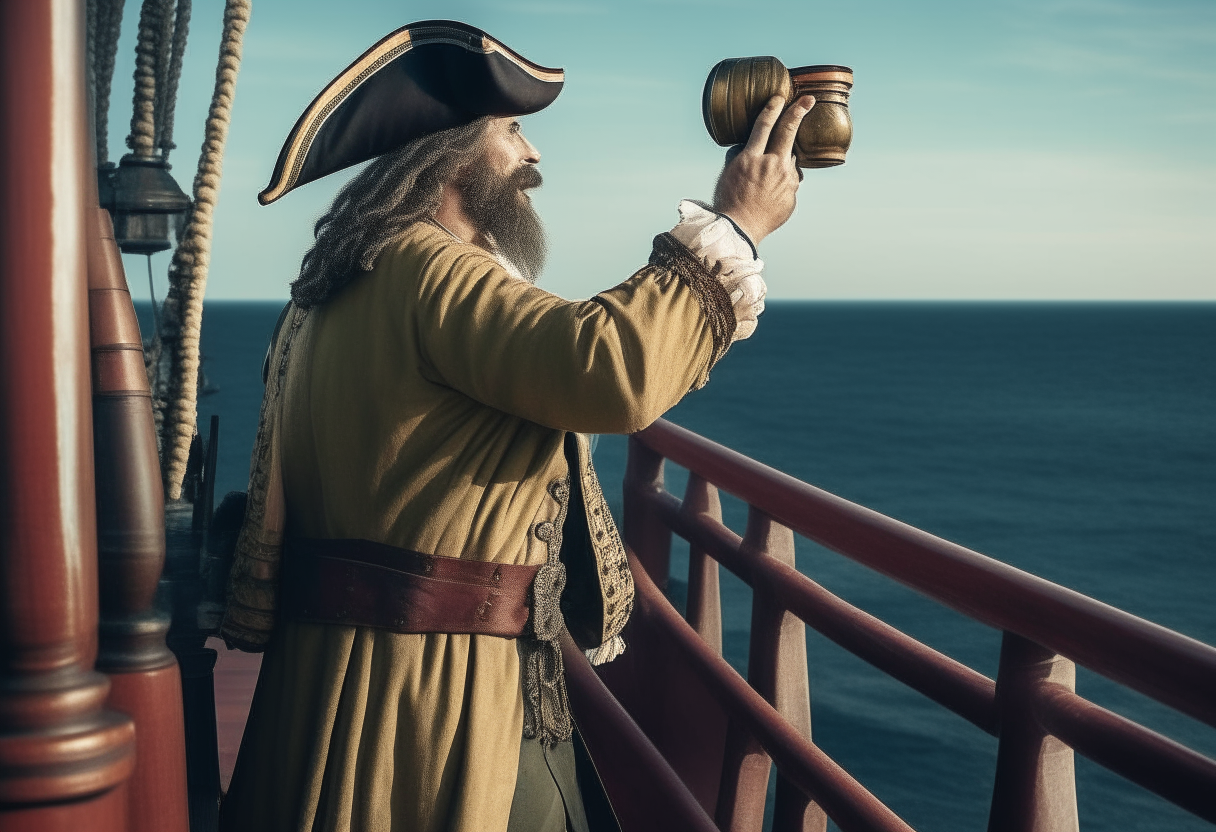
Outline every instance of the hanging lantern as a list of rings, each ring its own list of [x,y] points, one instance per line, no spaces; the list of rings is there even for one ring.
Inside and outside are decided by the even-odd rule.
[[[112,215],[116,240],[121,251],[130,254],[151,254],[171,248],[169,233],[172,225],[175,236],[181,232],[191,201],[169,173],[171,166],[163,158],[128,155],[122,158],[118,166],[107,164],[99,169],[99,194],[102,207],[107,208]]]

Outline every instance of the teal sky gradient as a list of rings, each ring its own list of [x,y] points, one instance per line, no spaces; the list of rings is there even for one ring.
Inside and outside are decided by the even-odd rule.
[[[700,116],[700,92],[709,68],[724,57],[774,54],[789,66],[834,62],[854,67],[854,143],[846,166],[808,173],[793,220],[761,246],[771,298],[824,299],[1216,299],[1216,5],[1208,0],[1036,0],[818,3],[655,0],[648,2],[334,2],[254,0],[225,162],[208,293],[214,299],[283,298],[311,239],[311,226],[346,177],[339,174],[309,185],[265,209],[255,202],[289,128],[322,86],[379,37],[413,20],[453,17],[483,28],[537,63],[566,68],[567,85],[553,107],[524,120],[525,132],[541,151],[546,185],[534,198],[550,234],[552,255],[541,285],[568,298],[585,297],[622,280],[646,261],[652,236],[672,227],[679,198],[709,198],[724,152],[709,140]],[[176,121],[175,176],[189,188],[214,75],[222,2],[196,2]],[[119,156],[129,117],[137,0],[128,0],[112,99],[109,154]],[[147,297],[144,258],[124,258],[136,297]],[[152,259],[158,297],[163,297],[168,256]]]

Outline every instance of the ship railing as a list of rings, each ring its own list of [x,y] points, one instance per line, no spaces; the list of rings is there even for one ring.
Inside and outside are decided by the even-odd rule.
[[[772,763],[776,766],[773,830],[824,830],[828,816],[843,830],[907,830],[911,828],[812,742],[805,624],[866,662],[999,739],[988,829],[1060,832],[1078,829],[1073,751],[1208,821],[1216,823],[1216,761],[1075,694],[1076,663],[1206,724],[1216,727],[1216,649],[1115,608],[825,492],[663,420],[631,437],[624,489],[623,533],[637,589],[626,654],[595,672],[567,641],[567,671],[574,717],[615,809],[650,812],[647,818],[620,817],[623,828],[762,829]],[[834,595],[794,568],[795,532],[1003,634],[995,681],[930,647]],[[746,681],[723,659],[719,563],[753,590]],[[665,598],[673,532],[690,543],[686,619]],[[719,487],[748,504],[747,527],[741,537],[722,523]],[[689,470],[683,500],[664,488],[665,459]]]

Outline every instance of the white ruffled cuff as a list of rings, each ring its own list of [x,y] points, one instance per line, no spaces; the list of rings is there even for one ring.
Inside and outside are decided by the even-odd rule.
[[[758,316],[763,312],[766,287],[762,277],[763,261],[755,257],[752,245],[727,218],[694,201],[682,200],[679,204],[680,221],[672,230],[672,235],[702,261],[708,271],[719,280],[730,296],[736,320],[736,327],[731,341],[746,339],[756,330]]]

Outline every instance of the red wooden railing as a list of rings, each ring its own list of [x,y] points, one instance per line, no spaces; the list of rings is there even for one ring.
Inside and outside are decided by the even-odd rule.
[[[988,829],[1059,832],[1078,829],[1073,766],[1073,750],[1206,820],[1216,823],[1216,762],[1075,694],[1075,662],[1209,725],[1216,725],[1216,649],[824,492],[663,420],[630,439],[623,525],[638,587],[626,654],[595,674],[575,650],[567,649],[572,705],[580,725],[607,719],[609,739],[583,737],[602,771],[620,758],[619,747],[650,748],[643,767],[664,775],[627,770],[626,783],[604,782],[610,797],[630,803],[629,790],[675,778],[685,828],[762,829],[771,762],[778,769],[773,830],[823,830],[829,816],[844,830],[906,830],[911,828],[812,743],[804,623],[872,665],[1000,739]],[[1004,633],[996,681],[934,650],[835,596],[793,568],[795,532]],[[718,575],[720,563],[753,588],[753,611],[746,681],[723,660]],[[687,621],[664,597],[672,532],[690,541]],[[749,504],[747,528],[742,538],[722,524],[718,486]],[[683,501],[664,489],[664,459],[690,470]]]

